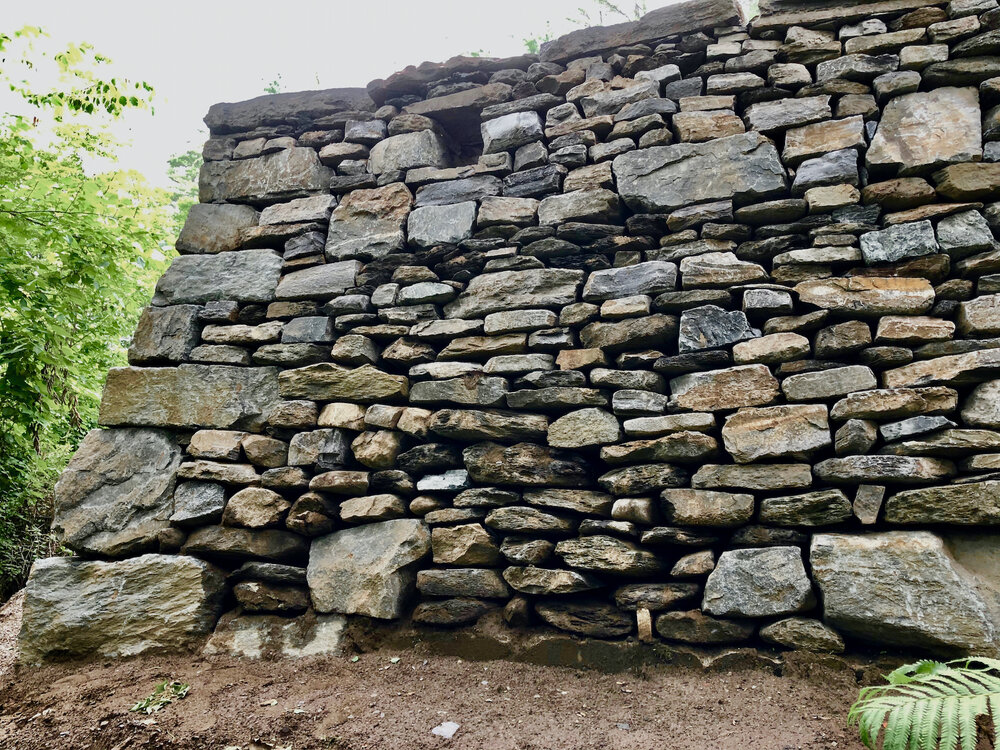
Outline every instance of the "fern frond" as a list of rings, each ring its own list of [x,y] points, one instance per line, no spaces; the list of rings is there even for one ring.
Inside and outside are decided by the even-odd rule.
[[[989,715],[995,728],[1000,717],[1000,659],[970,658],[945,663],[927,660],[903,666],[887,675],[888,684],[863,688],[848,714],[848,724],[858,727],[861,740],[866,746],[875,750],[882,735],[882,750],[974,750],[977,738],[977,717]]]

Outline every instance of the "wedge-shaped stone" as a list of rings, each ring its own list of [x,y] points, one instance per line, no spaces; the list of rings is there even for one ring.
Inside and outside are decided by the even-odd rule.
[[[960,303],[957,319],[958,330],[965,336],[970,338],[1000,335],[1000,294],[983,295],[970,301]]]
[[[547,438],[549,446],[560,448],[577,448],[615,443],[621,437],[621,429],[617,417],[603,409],[591,408],[572,412],[557,419],[549,426]]]
[[[804,617],[789,617],[761,628],[759,635],[765,642],[795,650],[829,653],[842,653],[845,649],[844,641],[838,633],[818,620]]]
[[[511,441],[515,442],[525,440],[544,440],[548,427],[548,418],[541,415],[497,411],[449,410],[442,410],[434,413],[429,424],[429,431],[450,439],[471,442],[486,440]]]
[[[77,552],[110,557],[128,556],[157,548],[157,535],[169,528],[173,507],[173,494],[177,468],[180,462],[180,448],[170,434],[160,429],[126,429],[90,430],[55,486],[53,530],[64,545]]]
[[[770,404],[780,396],[779,384],[766,365],[746,365],[721,370],[692,373],[675,378],[670,381],[670,390],[673,403],[684,409],[709,412]]]
[[[892,263],[905,259],[929,255],[938,252],[938,244],[930,221],[924,221],[898,224],[879,231],[865,233],[860,236],[861,249],[865,262],[869,265]]]
[[[281,256],[271,250],[246,250],[237,252],[224,252],[212,255],[184,255],[174,258],[170,266],[157,283],[152,302],[156,305],[200,304],[217,300],[229,300],[239,302],[269,302],[273,300],[283,264]]]
[[[818,527],[842,523],[850,519],[853,514],[851,503],[840,489],[815,491],[799,495],[766,498],[761,501],[759,519],[761,523],[788,526]]]
[[[196,203],[190,207],[183,227],[176,242],[176,247],[179,252],[189,254],[214,253],[237,250],[242,246],[242,230],[258,225],[258,212],[250,206],[234,204],[210,204]]]
[[[297,369],[282,371],[278,379],[281,396],[287,399],[305,399],[321,401],[344,401],[366,403],[404,399],[408,395],[409,383],[407,377],[386,373],[369,365],[352,369],[329,363],[320,363]]]
[[[451,403],[466,405],[495,406],[504,405],[509,383],[505,378],[487,376],[482,373],[473,373],[459,378],[418,382],[413,385],[409,403],[418,404]]]
[[[929,91],[911,93],[891,99],[885,106],[876,132],[866,156],[869,169],[874,171],[880,169],[903,175],[913,174],[954,163],[978,161],[982,158],[982,118],[977,90],[973,88],[940,87]]]
[[[806,488],[812,485],[812,472],[809,464],[780,464],[718,465],[707,464],[699,468],[691,479],[691,486],[698,489],[742,489],[762,491]]]
[[[473,318],[496,312],[515,309],[548,308],[557,308],[576,302],[578,289],[585,275],[583,271],[568,269],[532,269],[523,271],[504,271],[476,276],[457,299],[444,307],[447,318]]]
[[[533,536],[560,535],[564,536],[574,532],[576,528],[576,522],[568,518],[545,512],[532,507],[508,506],[491,511],[487,516],[484,523],[489,528],[508,534],[524,534]]]
[[[661,494],[661,506],[665,520],[669,523],[684,526],[736,527],[747,523],[754,514],[754,499],[752,495],[707,490],[687,489],[665,489]]]
[[[802,302],[832,311],[869,318],[898,314],[912,315],[925,313],[933,306],[935,299],[934,289],[927,279],[911,278],[848,277],[806,281],[796,285],[795,290]]]
[[[259,530],[235,527],[217,526],[206,526],[198,529],[190,534],[182,548],[183,553],[227,561],[239,561],[254,559],[275,562],[285,562],[296,563],[304,557],[308,550],[308,541],[297,534],[282,530],[274,529]]]
[[[796,166],[804,160],[844,149],[861,148],[865,146],[863,117],[857,116],[836,120],[828,120],[789,130],[785,133],[785,145],[781,156],[784,162]]]
[[[988,480],[981,482],[922,488],[900,492],[888,499],[885,506],[886,521],[890,523],[913,524],[1000,525],[1000,481]]]
[[[276,299],[285,300],[326,299],[340,295],[355,286],[356,278],[361,269],[361,263],[356,260],[345,260],[312,267],[286,274],[278,284],[275,294]]]
[[[561,541],[556,545],[555,552],[569,567],[596,573],[606,573],[625,576],[645,576],[661,572],[664,568],[663,562],[653,553],[634,544],[610,536],[597,535]]]
[[[78,558],[57,557],[39,560],[33,565],[26,588],[19,644],[21,661],[28,664],[69,657],[110,658],[132,656],[149,651],[181,652],[196,646],[213,628],[221,610],[225,588],[224,573],[204,562],[188,556],[152,554],[116,562],[85,561]]]
[[[508,447],[486,441],[469,447],[463,451],[465,466],[473,480],[485,484],[566,487],[585,487],[589,479],[589,466],[583,458],[575,454],[523,442]]]
[[[833,483],[856,484],[876,484],[889,482],[904,484],[922,484],[942,480],[954,475],[956,471],[954,464],[950,461],[932,458],[883,455],[857,455],[824,460],[814,466],[815,475],[822,480]]]
[[[719,645],[745,642],[752,637],[756,626],[744,620],[731,620],[714,618],[705,614],[699,609],[681,612],[666,612],[658,616],[655,621],[656,632],[665,639],[698,645]]]
[[[534,506],[560,511],[570,511],[583,514],[610,517],[614,498],[605,493],[589,490],[561,489],[527,490],[523,495],[524,501]]]
[[[706,581],[702,610],[712,615],[747,617],[771,617],[799,612],[814,606],[815,598],[803,564],[801,550],[797,547],[778,546],[759,549],[728,550],[721,554],[715,568]]]
[[[358,258],[364,260],[378,259],[403,247],[405,240],[404,229],[413,199],[409,189],[401,183],[394,183],[379,188],[353,191],[347,194],[332,213],[326,243],[326,255],[331,260]]]
[[[327,191],[334,171],[321,165],[315,148],[293,147],[252,159],[207,162],[202,166],[199,178],[199,198],[201,203],[246,202],[256,204],[272,203]]]
[[[846,634],[869,641],[888,645],[974,652],[991,648],[995,637],[995,625],[969,574],[949,553],[940,537],[928,532],[899,531],[865,535],[819,534],[813,537],[810,555],[811,570],[822,595],[825,621]]]
[[[669,146],[657,146],[622,154],[614,159],[613,169],[621,197],[632,210],[638,212],[664,212],[690,204],[730,198],[742,203],[763,200],[784,194],[787,187],[787,176],[773,144],[760,133],[751,132],[717,139],[699,144],[682,143]]]
[[[595,302],[626,297],[639,294],[652,295],[676,289],[677,273],[677,266],[673,263],[662,261],[650,261],[633,265],[596,271],[589,276],[583,290],[583,300],[590,302]]]
[[[938,415],[950,413],[958,407],[958,393],[950,388],[938,386],[926,388],[895,388],[863,391],[850,394],[833,405],[830,415],[834,420],[863,419],[895,420],[921,415]]]
[[[782,382],[782,389],[786,397],[791,401],[804,401],[826,399],[858,391],[866,391],[877,387],[877,380],[872,370],[864,365],[851,365],[833,369],[791,375]]]
[[[338,612],[344,614],[357,614],[384,619],[392,619],[402,616],[405,607],[415,592],[416,572],[413,565],[427,555],[431,548],[430,532],[422,521],[415,519],[396,519],[343,530],[313,541],[310,552],[307,578],[314,607],[319,612]]]
[[[618,588],[615,592],[615,602],[620,608],[635,611],[641,609],[647,609],[654,612],[672,608],[677,604],[695,599],[699,592],[699,586],[694,583],[639,583],[627,584]]]
[[[374,174],[425,167],[448,167],[448,150],[443,138],[432,130],[420,130],[415,132],[393,135],[380,141],[373,146],[369,158],[369,164]]]
[[[745,119],[751,129],[767,133],[805,125],[832,117],[829,95],[804,97],[751,104],[747,109]]]
[[[680,265],[682,287],[686,290],[692,289],[717,288],[727,289],[735,285],[766,281],[770,277],[760,264],[739,260],[733,252],[709,252],[682,258]]]
[[[108,426],[136,426],[237,429],[260,430],[273,407],[279,402],[277,369],[195,365],[183,364],[176,368],[113,368],[109,371],[103,392],[99,422]]]
[[[633,629],[633,619],[610,603],[603,601],[563,601],[556,600],[539,602],[535,607],[535,611],[542,620],[556,628],[575,634],[600,638],[613,638],[628,635]]]
[[[643,494],[669,487],[678,487],[683,486],[687,479],[687,473],[678,467],[667,464],[645,464],[647,465],[631,466],[611,471],[599,477],[598,483],[603,489],[616,496],[630,496]]]
[[[551,595],[576,593],[603,587],[603,582],[598,578],[590,574],[570,570],[548,569],[531,566],[527,567],[508,567],[503,572],[504,579],[516,591],[531,595]]]
[[[883,373],[884,385],[888,388],[902,388],[943,384],[957,384],[974,383],[993,378],[1000,374],[1000,350],[988,349],[953,355],[915,362]]]
[[[602,448],[600,456],[602,461],[611,465],[625,463],[660,461],[678,463],[700,462],[717,455],[718,446],[714,437],[698,432],[683,431],[656,438],[626,442]]]
[[[590,323],[580,331],[580,340],[585,348],[598,348],[611,352],[652,347],[676,335],[677,329],[677,318],[669,315],[655,314],[639,318],[631,318],[614,322],[598,322]]]
[[[725,347],[737,342],[757,337],[761,333],[750,326],[745,313],[738,311],[727,311],[715,305],[705,305],[684,311],[680,317],[678,348],[680,353]]]
[[[826,405],[794,405],[759,408],[745,408],[728,417],[722,429],[722,437],[726,449],[738,463],[750,463],[761,459],[786,458],[805,460],[812,452],[826,448],[832,445]]]

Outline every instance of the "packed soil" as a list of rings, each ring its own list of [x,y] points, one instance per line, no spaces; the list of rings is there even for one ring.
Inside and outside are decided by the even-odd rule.
[[[15,667],[11,660],[21,607],[16,599],[0,613],[0,748],[7,750],[138,750],[224,750],[393,749],[450,748],[496,750],[642,749],[785,750],[804,748],[862,748],[843,718],[859,687],[854,669],[808,664],[777,677],[774,670],[699,671],[667,666],[620,674],[496,661],[476,662],[445,656],[424,658],[412,652],[380,650],[352,657],[274,661],[211,657],[144,657],[112,662],[76,662],[36,668]],[[178,680],[191,686],[187,696],[150,715],[129,710],[165,680]],[[448,721],[459,725],[451,739],[436,735],[431,731]]]

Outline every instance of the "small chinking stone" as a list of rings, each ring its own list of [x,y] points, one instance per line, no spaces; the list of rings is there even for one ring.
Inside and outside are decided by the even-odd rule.
[[[480,647],[583,664],[626,649],[632,661],[676,644],[707,650],[706,663],[733,646],[945,659],[996,652],[1000,631],[1000,15],[996,0],[761,0],[758,17],[745,22],[732,0],[686,0],[653,9],[635,21],[573,30],[531,54],[507,58],[464,56],[412,65],[358,88],[280,93],[211,107],[198,196],[132,336],[94,340],[64,321],[74,347],[129,357],[104,376],[98,428],[85,434],[54,488],[52,533],[74,557],[37,561],[28,583],[20,648],[30,661],[196,648],[257,658],[339,654],[360,631],[348,618],[375,618],[387,638]],[[71,408],[80,394],[49,375],[37,402]],[[82,300],[77,307],[98,322],[122,312]],[[29,336],[19,351],[52,355]],[[384,32],[375,17],[362,35],[367,40]]]

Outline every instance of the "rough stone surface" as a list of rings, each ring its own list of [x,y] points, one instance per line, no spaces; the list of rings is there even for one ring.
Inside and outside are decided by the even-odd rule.
[[[912,174],[950,164],[978,160],[982,155],[981,117],[978,93],[975,88],[942,87],[931,91],[911,93],[893,98],[885,107],[866,159],[870,169],[891,169],[902,175]]]
[[[107,430],[91,430],[55,486],[53,530],[67,547],[77,552],[110,557],[122,557],[156,549],[158,533],[168,528],[174,505],[173,498],[177,467],[180,462],[180,448],[167,432],[155,429],[126,428]]]
[[[624,154],[615,158],[613,167],[621,197],[633,210],[641,212],[667,211],[693,203],[731,198],[745,202],[756,199],[763,200],[783,193],[787,185],[787,177],[773,144],[758,133],[752,132],[718,139],[702,144],[682,144],[654,147]]]
[[[278,371],[274,368],[245,368],[183,364],[176,368],[114,368],[109,372],[101,402],[100,423],[109,426],[197,427],[249,429],[259,428],[278,401]]]
[[[224,582],[222,573],[205,562],[184,556],[150,554],[115,562],[84,561],[78,558],[48,558],[35,561],[27,583],[20,637],[20,659],[27,664],[69,657],[127,657],[150,651],[183,651],[191,649],[210,633],[221,610]]]
[[[893,531],[861,536],[841,534],[820,534],[813,537],[810,553],[810,563],[823,600],[824,621],[846,634],[884,645],[938,649],[966,652],[988,648],[995,638],[995,628],[986,605],[976,590],[972,577],[949,553],[941,538],[930,532]]]
[[[713,616],[770,617],[799,612],[811,606],[815,600],[802,560],[801,549],[777,546],[763,549],[730,550],[722,553],[706,583],[702,609]]]
[[[384,619],[395,619],[403,614],[404,608],[415,592],[416,572],[413,566],[431,550],[431,536],[426,526],[417,519],[397,519],[344,530],[313,541],[310,551],[307,576],[313,604],[317,611],[325,613],[357,614]]]

